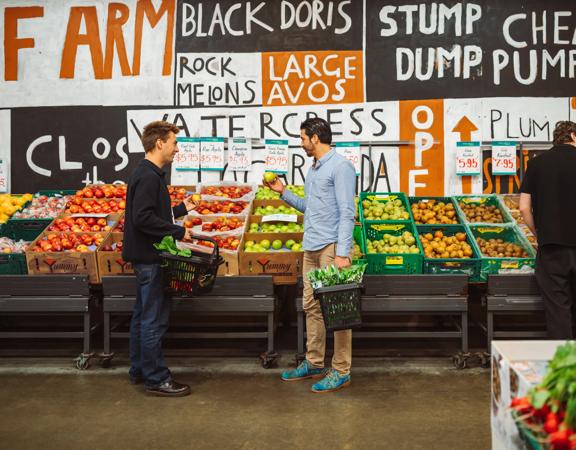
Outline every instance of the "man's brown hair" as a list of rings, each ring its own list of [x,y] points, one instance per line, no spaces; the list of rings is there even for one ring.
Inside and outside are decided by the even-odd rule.
[[[556,123],[555,128],[553,132],[553,145],[559,145],[569,143],[573,141],[571,134],[576,134],[576,123],[569,121],[560,121]]]
[[[171,123],[164,121],[156,121],[152,122],[145,126],[142,134],[141,141],[146,153],[147,153],[155,148],[156,140],[161,139],[164,143],[168,138],[170,132],[177,134],[180,130],[177,126]]]

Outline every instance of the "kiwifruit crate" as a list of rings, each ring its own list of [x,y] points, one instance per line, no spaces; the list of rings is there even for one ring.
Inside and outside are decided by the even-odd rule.
[[[481,271],[480,280],[486,281],[489,274],[531,273],[532,273],[535,266],[535,251],[529,242],[518,228],[517,225],[470,225],[469,229],[474,240],[473,244],[476,248],[481,259]],[[509,256],[497,257],[487,256],[482,253],[476,238],[481,238],[485,240],[496,239],[501,239],[507,243],[519,245],[530,256],[526,257],[513,257]],[[507,244],[503,244],[503,252],[505,253]]]
[[[506,207],[501,202],[496,195],[481,195],[459,196],[453,196],[456,205],[459,217],[461,223],[465,224],[476,225],[486,224],[491,225],[512,225],[516,223]],[[495,206],[501,213],[503,222],[489,222],[486,216],[479,217],[479,219],[475,221],[468,219],[460,204],[461,202],[471,206]]]
[[[459,226],[461,225],[461,221],[456,203],[452,197],[408,197],[409,202],[411,211],[411,215],[414,222],[416,226],[424,225]],[[435,223],[421,222],[420,223],[417,221],[417,217],[412,210],[412,205],[420,203],[420,202],[425,203],[431,202],[435,204],[443,203],[451,206],[447,208],[447,211],[453,211],[454,215],[447,218],[454,219],[457,223],[443,223],[439,221]]]
[[[465,226],[459,225],[417,225],[418,235],[424,235],[429,233],[436,237],[436,233],[441,232],[443,236],[451,237],[463,233],[465,237],[465,241],[470,245],[472,253],[468,258],[449,257],[445,258],[428,258],[424,249],[424,244],[421,243],[424,252],[423,267],[423,273],[428,274],[464,274],[469,276],[471,281],[480,281],[480,275],[481,263],[479,251],[474,244],[474,239]]]
[[[361,223],[379,222],[383,221],[398,222],[412,222],[413,220],[408,199],[404,193],[400,192],[381,193],[363,192],[359,194],[359,217]],[[408,217],[400,220],[390,219],[387,212],[385,210],[380,217],[376,219],[366,218],[366,212],[363,203],[365,200],[372,201],[376,201],[380,203],[385,203],[390,200],[398,200],[407,212]]]
[[[363,231],[366,248],[366,259],[368,264],[366,272],[369,274],[415,274],[422,273],[423,257],[423,250],[418,238],[417,232],[415,227],[412,223],[384,222],[371,222],[363,224]],[[418,253],[370,253],[368,249],[368,240],[381,240],[387,234],[396,237],[401,236],[405,231],[411,232],[415,239],[415,244],[418,249]]]

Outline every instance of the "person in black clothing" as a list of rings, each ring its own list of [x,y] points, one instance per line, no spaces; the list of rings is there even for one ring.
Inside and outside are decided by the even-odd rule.
[[[184,396],[190,393],[190,387],[174,381],[163,357],[161,345],[169,324],[170,298],[165,295],[158,252],[152,245],[169,235],[178,240],[191,238],[188,229],[174,224],[174,218],[185,215],[195,205],[188,199],[176,207],[171,208],[171,202],[162,168],[171,162],[178,151],[176,136],[179,130],[175,125],[161,121],[149,123],[143,130],[142,140],[146,155],[129,178],[126,202],[123,257],[127,261],[132,262],[137,280],[137,297],[130,325],[130,353],[131,367],[129,373],[132,384],[145,383],[146,392],[156,395],[167,396]]]
[[[527,170],[520,189],[521,194],[519,208],[526,224],[538,239],[538,249],[536,263],[536,278],[544,300],[548,335],[551,339],[576,339],[575,309],[576,305],[576,211],[576,123],[568,121],[557,122],[553,135],[553,147],[541,155],[529,161]]]

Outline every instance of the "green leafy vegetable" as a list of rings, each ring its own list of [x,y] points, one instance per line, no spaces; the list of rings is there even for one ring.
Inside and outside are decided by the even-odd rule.
[[[314,289],[337,285],[355,283],[361,283],[367,264],[353,264],[351,266],[339,269],[333,265],[323,268],[315,269],[307,273],[307,275]]]
[[[165,236],[160,243],[155,243],[154,246],[157,250],[164,251],[168,252],[175,256],[190,257],[191,255],[191,249],[182,249],[178,248],[172,236]]]

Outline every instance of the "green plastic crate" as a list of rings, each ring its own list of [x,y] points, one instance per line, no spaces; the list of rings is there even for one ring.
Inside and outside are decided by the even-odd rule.
[[[468,196],[453,196],[455,202],[460,220],[461,223],[472,225],[480,225],[484,224],[491,225],[512,225],[516,223],[508,211],[508,209],[501,202],[496,195],[472,195]],[[459,203],[462,202],[460,201],[471,204],[483,204],[489,206],[497,206],[502,213],[503,223],[481,222],[469,222]]]
[[[503,226],[493,225],[482,225],[472,226],[468,226],[474,239],[473,243],[481,259],[481,273],[480,280],[486,281],[489,274],[524,273],[531,273],[535,266],[535,251],[529,242],[523,235],[516,225]],[[476,241],[477,236],[486,240],[491,239],[499,239],[521,245],[526,252],[531,256],[527,258],[501,257],[502,258],[484,256],[481,252],[478,244]]]
[[[0,275],[14,275],[27,274],[26,258],[24,253],[12,253],[8,254],[0,253]],[[10,232],[5,223],[4,226],[0,225],[0,236],[9,238],[13,240],[17,240]]]
[[[464,274],[469,276],[471,281],[480,281],[481,271],[481,262],[479,252],[473,242],[473,238],[465,226],[459,225],[417,225],[418,234],[433,233],[439,230],[446,236],[453,236],[457,233],[462,232],[466,234],[468,244],[472,247],[473,254],[469,259],[453,258],[427,258],[424,254],[423,265],[423,273],[428,274]]]
[[[76,194],[76,190],[41,190],[41,191],[36,192],[35,197],[44,195],[50,197],[72,195]]]
[[[8,221],[8,225],[12,233],[16,239],[22,239],[30,242],[36,239],[47,227],[54,219],[53,218],[37,219],[30,219],[12,218]],[[44,190],[36,193],[34,197],[45,195],[51,197],[70,195],[74,195],[76,191],[72,190]]]
[[[461,221],[455,201],[452,197],[408,197],[409,202],[410,206],[421,201],[432,200],[436,200],[436,202],[443,202],[447,204],[452,204],[454,208],[455,216],[454,218],[457,220],[458,224],[440,224],[442,223],[434,224],[417,224],[411,207],[410,210],[411,216],[413,221],[416,226],[425,225],[455,226],[461,226]]]
[[[366,258],[368,265],[366,273],[371,274],[415,274],[422,273],[423,255],[423,251],[419,241],[415,227],[411,223],[389,222],[369,222],[364,225],[363,229],[366,248]],[[378,240],[382,238],[384,234],[390,234],[394,236],[400,236],[404,231],[410,231],[414,236],[416,240],[416,244],[419,250],[419,254],[388,254],[384,253],[380,254],[368,253],[368,240]]]
[[[534,450],[544,450],[550,448],[549,444],[546,440],[544,436],[535,434],[533,432],[521,418],[518,412],[512,409],[511,414],[515,422],[519,432],[521,438],[526,446],[527,449]]]
[[[405,194],[401,192],[379,193],[366,192],[362,192],[359,196],[359,215],[361,223],[380,222],[382,221],[399,222],[403,223],[408,222],[413,222],[410,206],[407,198]],[[364,213],[364,209],[362,203],[365,199],[372,200],[382,200],[383,203],[389,199],[399,199],[402,203],[408,214],[408,219],[397,221],[385,219],[373,220],[369,220],[365,219]]]
[[[358,244],[362,253],[365,256],[358,259],[353,259],[352,264],[362,264],[367,262],[365,257],[366,252],[366,248],[364,240],[364,236],[362,230],[362,225],[355,225],[354,229],[353,234],[354,243]]]
[[[30,242],[34,241],[48,226],[54,219],[49,218],[47,219],[10,219],[7,223],[9,232],[17,240],[21,239]]]

